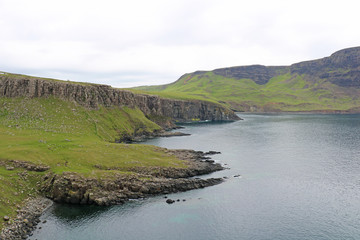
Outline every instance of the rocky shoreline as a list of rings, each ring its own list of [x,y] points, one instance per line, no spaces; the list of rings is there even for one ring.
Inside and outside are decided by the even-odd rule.
[[[124,135],[120,138],[115,141],[118,143],[133,143],[146,141],[146,140],[155,138],[160,137],[166,137],[185,136],[190,136],[191,134],[184,133],[180,132],[174,132],[170,130],[174,130],[182,128],[183,127],[179,127],[174,124],[173,125],[173,126],[159,130],[156,130],[152,132],[144,132],[138,133],[134,132],[133,134],[126,134]],[[163,128],[164,126],[159,125]]]
[[[32,232],[35,230],[36,226],[40,221],[39,219],[43,212],[47,210],[53,203],[53,201],[43,197],[28,199],[25,204],[21,209],[17,211],[18,213],[16,218],[12,220],[8,219],[8,226],[4,227],[0,234],[0,240],[16,240],[27,239],[28,236],[31,236]]]
[[[191,134],[184,133],[180,132],[176,132],[170,131],[171,129],[169,130],[164,130],[151,133],[152,134],[144,135],[134,136],[124,141],[128,143],[137,142],[141,142],[145,141],[149,139],[160,137],[167,137],[186,136],[190,136]]]
[[[225,169],[219,164],[214,162],[208,155],[218,154],[218,152],[211,151],[205,153],[200,151],[188,150],[172,150],[166,149],[167,154],[176,156],[178,159],[183,160],[187,168],[166,168],[154,167],[143,168],[139,167],[130,169],[133,174],[115,174],[108,168],[98,165],[96,167],[111,173],[111,177],[104,179],[86,178],[75,173],[67,172],[60,174],[49,173],[45,176],[41,185],[40,190],[46,198],[42,197],[28,200],[24,207],[18,211],[17,217],[13,220],[9,220],[9,224],[2,231],[0,235],[0,240],[9,240],[26,239],[36,227],[39,222],[39,217],[53,202],[77,204],[91,204],[103,206],[122,204],[131,199],[138,199],[150,197],[156,195],[173,193],[202,188],[215,185],[224,181],[224,178],[211,178],[205,179],[193,177],[206,174]]]
[[[206,187],[221,183],[224,179],[220,178],[201,179],[199,178],[189,178],[195,176],[207,174],[224,169],[221,165],[214,162],[206,157],[206,153],[190,150],[167,150],[167,153],[175,156],[183,161],[187,168],[138,167],[128,169],[134,174],[123,174],[111,172],[111,177],[105,179],[85,178],[77,174],[66,172],[59,174],[50,173],[46,175],[42,184],[41,190],[48,198],[60,203],[85,204],[91,204],[107,206],[108,205],[121,204],[131,199],[145,198],[152,195],[173,193]],[[118,170],[123,170],[119,169],[107,168],[100,165],[94,166],[105,171]]]

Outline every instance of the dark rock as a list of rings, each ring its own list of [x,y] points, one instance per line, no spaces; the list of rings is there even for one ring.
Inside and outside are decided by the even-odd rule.
[[[171,199],[167,199],[166,202],[166,203],[171,204],[175,202],[175,201]]]
[[[261,65],[253,65],[249,66],[243,66],[217,69],[213,71],[215,74],[230,78],[241,79],[251,79],[256,83],[262,85],[266,84],[272,77],[276,76],[277,72],[281,70],[287,68],[282,66],[278,67],[268,67]]]
[[[220,153],[222,152],[213,151],[209,151],[203,154],[208,155],[222,154]]]
[[[360,87],[360,47],[350,48],[341,50],[334,53],[331,56],[316,60],[302,62],[291,65],[290,68],[292,73],[305,74],[309,74],[313,78],[317,77],[321,79],[325,79],[332,83],[342,87]]]
[[[190,136],[191,134],[184,133],[180,132],[174,132],[162,131],[164,132],[160,132],[154,135],[156,137],[167,137],[182,136]]]
[[[320,59],[310,61],[306,61],[294,64],[290,66],[264,66],[260,65],[242,66],[217,69],[213,71],[215,74],[230,78],[241,79],[251,79],[256,83],[262,85],[266,84],[270,79],[285,72],[291,72],[292,74],[307,75],[310,77],[313,82],[316,78],[325,79],[332,83],[342,87],[360,87],[360,47],[355,47],[353,48],[343,49],[332,54],[331,56]],[[193,75],[198,73],[194,72]]]
[[[4,221],[9,221],[10,219],[10,217],[9,216],[5,216],[3,217]]]

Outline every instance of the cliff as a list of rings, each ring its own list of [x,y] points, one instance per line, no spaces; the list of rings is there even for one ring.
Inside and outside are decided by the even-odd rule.
[[[98,108],[100,105],[105,106],[127,106],[133,108],[139,108],[146,116],[157,116],[168,117],[177,121],[190,121],[194,119],[217,121],[236,120],[240,119],[233,112],[220,105],[204,101],[187,101],[161,98],[155,95],[135,94],[129,91],[116,89],[106,85],[88,84],[76,83],[53,80],[32,77],[5,73],[0,75],[0,97],[26,97],[30,98],[47,97],[51,96],[62,99],[75,102],[83,106],[90,108]]]
[[[360,47],[355,47],[353,48],[343,49],[332,54],[331,56],[319,59],[297,63],[290,66],[270,66],[256,65],[232,67],[212,70],[216,74],[227,78],[242,79],[252,79],[256,84],[263,85],[268,83],[270,79],[286,72],[290,72],[293,74],[305,74],[311,76],[310,78],[314,81],[318,80],[318,78],[323,79],[342,87],[360,87]]]
[[[312,76],[313,81],[318,78],[325,80],[334,84],[338,86],[345,87],[353,87],[360,88],[360,47],[355,47],[341,50],[334,53],[331,56],[316,60],[309,61],[297,63],[290,66],[291,72],[299,74],[306,74]]]
[[[261,65],[252,65],[248,66],[244,66],[216,69],[212,71],[216,74],[227,78],[242,79],[251,79],[256,83],[260,85],[262,85],[266,84],[269,80],[275,76],[280,74],[283,70],[286,70],[286,67],[279,66],[269,67]]]

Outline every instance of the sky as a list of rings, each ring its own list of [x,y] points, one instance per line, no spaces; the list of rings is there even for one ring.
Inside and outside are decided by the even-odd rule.
[[[123,88],[144,85],[156,85],[174,82],[183,74],[200,70],[210,70],[225,67],[257,64],[268,65],[289,65],[297,62],[325,57],[343,48],[360,46],[360,32],[358,26],[360,19],[358,0],[344,0],[340,1],[326,0],[185,0],[103,0],[99,1],[91,0],[0,0],[0,71],[75,81],[99,83]]]

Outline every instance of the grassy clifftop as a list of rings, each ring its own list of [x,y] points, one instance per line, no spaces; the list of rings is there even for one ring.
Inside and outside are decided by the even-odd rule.
[[[114,143],[122,135],[127,134],[152,132],[161,128],[146,118],[140,110],[127,107],[101,107],[97,109],[89,109],[73,102],[52,97],[44,98],[10,98],[0,97],[0,104],[0,223],[4,223],[3,216],[7,215],[11,217],[16,215],[15,211],[27,197],[38,195],[38,187],[43,176],[49,172],[60,174],[64,172],[72,172],[87,178],[106,179],[111,178],[114,173],[127,174],[133,174],[132,167],[171,167],[178,168],[185,167],[182,162],[173,156],[171,156],[158,147],[138,144],[131,145]],[[46,166],[51,168],[47,171],[41,172],[32,171],[16,165],[13,161],[24,162],[38,166]],[[102,168],[95,167],[100,164]],[[107,168],[115,170],[102,170]]]
[[[153,194],[190,190],[221,183],[222,179],[186,179],[186,178],[223,169],[220,165],[202,161],[203,155],[194,151],[173,151],[149,145],[118,143],[137,137],[144,137],[157,134],[165,128],[173,126],[173,121],[186,121],[190,119],[209,120],[238,120],[237,114],[221,105],[196,100],[186,101],[162,98],[154,95],[136,94],[129,91],[117,89],[104,85],[63,81],[0,72],[0,231],[0,238],[6,238],[1,234],[14,233],[10,228],[20,230],[16,233],[23,234],[18,224],[29,225],[15,218],[17,209],[21,208],[27,198],[42,195],[59,202],[106,205],[121,203],[131,198],[139,198]],[[10,222],[8,228],[3,227]]]
[[[327,58],[294,64],[290,66],[268,67],[259,65],[235,67],[205,71],[200,71],[184,75],[174,83],[160,86],[148,86],[136,88],[137,91],[143,91],[169,97],[186,99],[187,98],[195,98],[224,104],[238,111],[268,112],[275,111],[318,111],[331,112],[338,111],[359,112],[360,108],[360,48],[352,48],[339,51]]]

